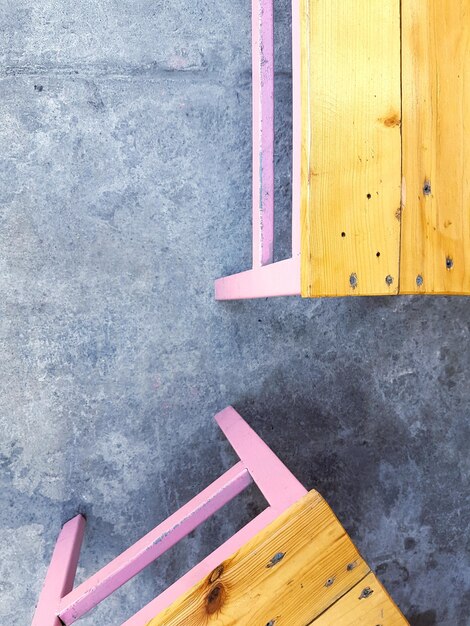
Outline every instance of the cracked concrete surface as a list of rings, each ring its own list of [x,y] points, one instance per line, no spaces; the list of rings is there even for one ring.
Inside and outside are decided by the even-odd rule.
[[[223,472],[235,458],[211,419],[215,412],[232,403],[303,482],[325,496],[413,626],[468,626],[470,622],[469,496],[470,300],[463,298],[372,298],[308,301],[293,298],[217,304],[213,298],[213,278],[249,267],[251,234],[250,19],[248,3],[168,0],[0,0],[0,163],[0,332],[1,352],[0,437],[0,622],[12,626],[30,622],[60,524],[79,511],[87,512],[88,526],[77,580],[91,574]],[[81,623],[119,624],[256,513],[262,501],[253,489],[109,599]],[[290,91],[289,5],[282,0],[276,3],[277,93],[276,197],[279,213],[277,259],[286,254],[289,211]]]

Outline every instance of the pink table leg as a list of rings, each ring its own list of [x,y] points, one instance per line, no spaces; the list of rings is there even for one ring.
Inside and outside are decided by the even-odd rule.
[[[72,624],[208,518],[226,503],[235,497],[254,480],[266,498],[270,506],[211,554],[125,623],[125,626],[142,626],[213,569],[306,493],[305,489],[269,448],[232,407],[228,407],[216,416],[216,420],[241,459],[238,463],[166,520],[80,585],[72,590],[86,520],[78,515],[64,526],[59,536],[36,611],[32,626],[59,626]]]
[[[72,590],[86,523],[84,516],[78,515],[66,523],[59,534],[46,577],[43,589],[40,596],[33,619],[32,626],[60,626],[63,624],[58,617],[59,605],[61,598]]]
[[[215,299],[225,300],[294,295],[301,295],[300,260],[301,246],[300,208],[301,200],[301,157],[300,14],[299,0],[292,0],[293,92],[293,165],[292,188],[292,258],[273,263],[274,229],[274,27],[273,0],[252,0],[253,114],[253,269],[221,278],[215,281]]]
[[[253,251],[253,269],[273,262],[274,216],[274,27],[273,0],[252,0],[252,46],[253,124]]]
[[[254,481],[271,506],[277,510],[279,514],[305,495],[307,491],[297,479],[266,444],[238,413],[232,407],[228,407],[214,417],[241,460],[250,473]]]

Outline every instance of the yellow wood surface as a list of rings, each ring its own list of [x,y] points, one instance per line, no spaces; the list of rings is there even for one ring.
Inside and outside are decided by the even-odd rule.
[[[403,114],[403,155],[404,201],[402,222],[401,293],[470,293],[470,0],[402,0]],[[422,287],[417,286],[417,276],[422,276]],[[428,194],[423,193],[425,183],[429,183]]]
[[[404,626],[408,623],[373,573],[371,573],[313,622],[313,626]]]
[[[367,577],[370,571],[328,505],[317,492],[313,490],[261,532],[175,603],[150,621],[148,626],[196,626],[213,624],[217,626],[239,625],[246,626],[273,624],[280,626],[306,626]],[[272,566],[272,558],[281,552],[284,557]],[[383,622],[383,626],[389,626],[389,622]]]
[[[400,129],[401,108],[400,87],[400,0],[301,0],[301,81],[302,134],[301,211],[302,237],[301,262],[301,291],[303,296],[327,296],[396,294],[398,286],[400,235],[401,146]]]

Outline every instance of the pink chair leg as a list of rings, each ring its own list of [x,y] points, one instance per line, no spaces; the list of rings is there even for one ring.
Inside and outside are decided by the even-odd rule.
[[[126,622],[124,626],[144,626],[149,620],[216,567],[306,493],[305,489],[261,439],[231,406],[216,415],[217,422],[240,457],[240,461],[184,506],[92,576],[72,590],[85,523],[83,516],[78,516],[65,525],[59,536],[33,621],[33,626],[69,626],[153,561],[255,481],[269,503],[269,507],[133,617]]]
[[[154,617],[173,603],[179,597],[212,571],[299,499],[308,492],[264,442],[232,407],[228,407],[215,416],[215,419],[253,479],[267,500],[270,506],[202,561],[121,626],[144,626]]]
[[[299,261],[299,284],[300,282],[301,227],[301,150],[302,140],[301,117],[302,113],[301,106],[301,53],[300,30],[301,25],[300,6],[299,0],[292,0],[292,82],[293,90],[292,94],[293,112],[293,140],[292,181],[292,258]],[[299,285],[299,296],[300,294],[300,283]]]
[[[295,295],[301,294],[300,260],[300,144],[301,137],[300,120],[300,41],[299,37],[300,21],[298,0],[293,0],[292,6],[293,14],[293,191],[292,218],[292,258],[273,263],[274,221],[274,27],[273,0],[252,0],[253,114],[253,269],[218,279],[215,283],[215,299],[226,300]]]
[[[228,407],[215,416],[216,421],[257,485],[271,506],[276,510],[278,514],[286,509],[308,492],[303,486],[264,442],[232,407]]]
[[[274,218],[274,27],[273,0],[252,0],[252,44],[253,122],[253,224],[253,269],[273,262]]]
[[[36,609],[33,619],[32,626],[60,626],[63,624],[58,617],[59,604],[62,597],[71,591],[74,581],[85,528],[85,519],[82,515],[78,515],[66,523],[59,534],[45,581]]]

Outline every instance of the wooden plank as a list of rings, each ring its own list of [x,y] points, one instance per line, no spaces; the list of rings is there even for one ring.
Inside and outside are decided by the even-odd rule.
[[[397,294],[399,275],[401,158],[400,119],[401,115],[400,78],[400,0],[301,0],[301,70],[302,144],[301,148],[302,296],[328,296]]]
[[[406,626],[408,622],[393,602],[374,574],[371,573],[312,623],[316,626]]]
[[[148,626],[199,626],[214,622],[219,626],[231,625],[248,626],[255,624],[281,623],[285,626],[296,626],[308,624],[367,575],[370,570],[363,560],[328,505],[317,492],[312,491],[299,501],[215,570],[208,578],[202,581],[169,608],[150,621]]]
[[[468,136],[470,129],[470,0],[402,0],[403,128],[403,154],[404,200],[402,220],[401,293],[470,293],[470,143]]]

